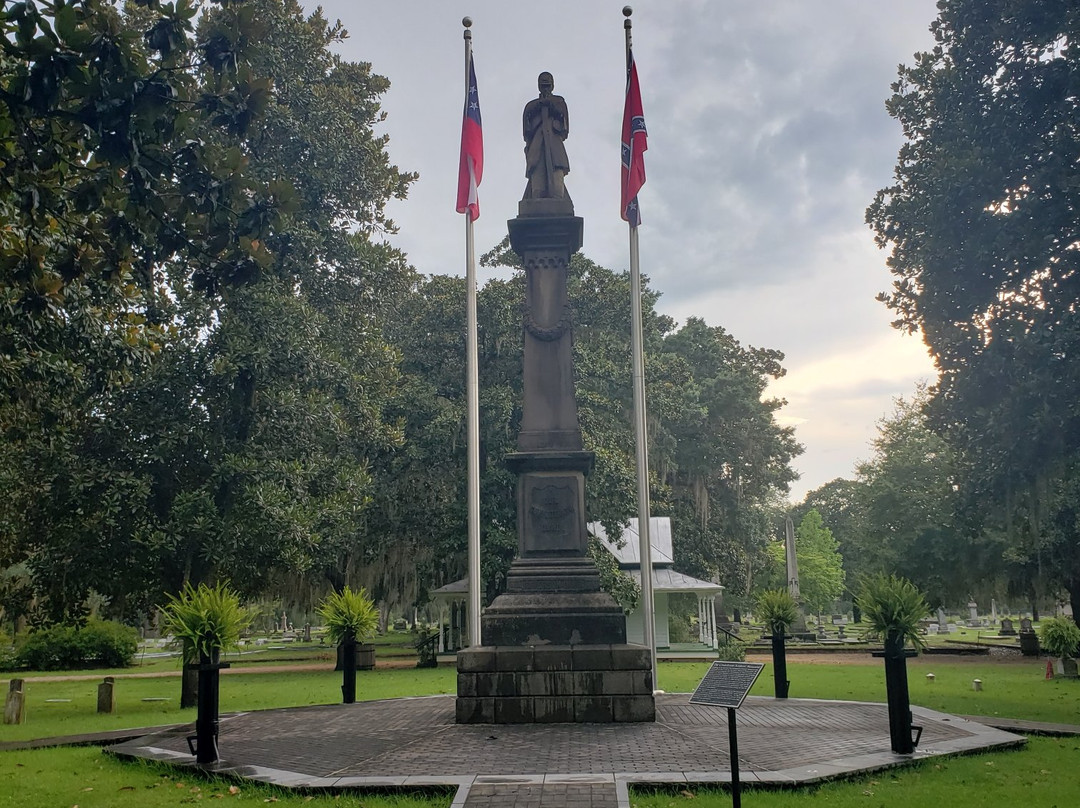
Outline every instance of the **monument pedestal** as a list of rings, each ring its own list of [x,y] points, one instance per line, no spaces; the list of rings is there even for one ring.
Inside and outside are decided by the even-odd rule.
[[[481,620],[484,645],[458,651],[457,723],[493,723],[636,722],[656,720],[650,649],[626,643],[625,616],[613,598],[600,590],[599,574],[586,552],[585,477],[593,465],[593,453],[584,451],[574,395],[567,273],[571,254],[581,247],[583,226],[568,200],[523,200],[519,217],[509,222],[511,246],[522,258],[526,276],[523,372],[524,400],[517,452],[506,457],[507,466],[517,474],[518,553],[508,573],[506,591],[487,608]]]
[[[650,722],[656,720],[649,650],[642,646],[619,644],[552,645],[530,646],[480,646],[458,651],[458,696],[456,702],[456,723],[490,723],[494,724]]]

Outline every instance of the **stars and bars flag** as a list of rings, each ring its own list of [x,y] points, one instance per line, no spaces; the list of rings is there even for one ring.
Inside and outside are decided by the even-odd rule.
[[[627,78],[621,145],[622,154],[621,191],[622,218],[628,222],[632,228],[640,225],[640,214],[637,202],[637,196],[646,179],[644,160],[644,153],[647,149],[647,135],[635,62],[631,51],[628,55]]]
[[[457,200],[456,209],[458,213],[466,213],[472,222],[479,218],[479,205],[477,189],[481,182],[483,173],[483,142],[481,118],[474,64],[470,52],[469,67],[469,83],[464,108],[461,139]]]

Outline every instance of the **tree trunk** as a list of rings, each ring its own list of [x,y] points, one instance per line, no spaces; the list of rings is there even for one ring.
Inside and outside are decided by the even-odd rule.
[[[1075,578],[1067,583],[1066,588],[1069,594],[1073,620],[1080,625],[1080,578]]]

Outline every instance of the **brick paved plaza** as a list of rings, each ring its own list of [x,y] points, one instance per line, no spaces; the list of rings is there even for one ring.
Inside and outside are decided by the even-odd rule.
[[[222,761],[213,768],[224,774],[293,787],[317,788],[450,786],[458,788],[454,805],[523,808],[628,806],[628,783],[730,783],[727,710],[689,703],[688,693],[657,696],[657,721],[650,724],[460,725],[454,723],[455,698],[440,696],[251,712],[222,718],[219,745]],[[957,717],[915,707],[915,722],[925,728],[917,751],[912,758],[891,754],[885,704],[750,697],[737,714],[740,775],[744,783],[792,784],[807,783],[909,763],[912,759],[1022,744],[1024,738]],[[174,731],[140,738],[110,748],[116,754],[193,765],[183,731]]]

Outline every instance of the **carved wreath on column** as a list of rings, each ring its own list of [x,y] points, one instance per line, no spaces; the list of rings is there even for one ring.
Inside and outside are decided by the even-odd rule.
[[[560,339],[572,325],[572,313],[569,304],[564,304],[559,321],[552,327],[543,327],[536,322],[531,309],[527,306],[523,307],[524,329],[535,338],[542,341],[554,341]]]

